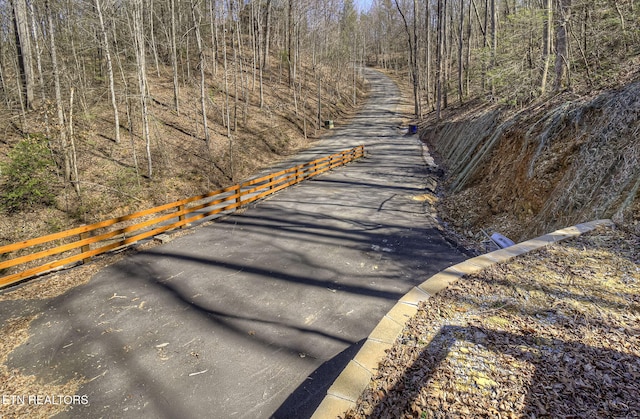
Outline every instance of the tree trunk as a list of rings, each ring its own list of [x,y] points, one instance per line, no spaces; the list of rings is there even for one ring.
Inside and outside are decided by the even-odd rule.
[[[2,45],[0,41],[0,87],[4,100],[5,105],[8,107],[10,106],[8,95],[8,88],[6,82],[5,69],[4,62],[4,55]],[[48,129],[48,123],[47,126]]]
[[[485,0],[484,21],[484,25],[481,25],[484,27],[483,36],[483,51],[487,51],[486,50],[488,43],[488,35],[489,13],[489,0]],[[481,83],[482,91],[484,92],[486,91],[487,65],[486,55],[483,56],[482,63],[482,70]]]
[[[546,89],[548,73],[550,62],[552,43],[552,27],[553,17],[552,0],[546,0],[546,17],[543,28],[544,35],[543,56],[543,65],[540,85],[541,95],[544,95]]]
[[[289,0],[288,3],[287,28],[287,52],[288,74],[288,84],[291,89],[294,85],[293,74],[293,62],[292,58],[293,42],[294,23],[293,20],[293,6],[294,2],[293,0]]]
[[[555,66],[555,73],[556,77],[555,81],[554,90],[559,91],[565,84],[565,78],[566,80],[566,85],[570,86],[570,78],[568,74],[569,53],[568,46],[568,35],[567,27],[570,16],[571,8],[571,0],[559,0],[557,28],[556,31],[557,47]]]
[[[118,55],[116,54],[115,56],[119,71],[123,84],[124,88],[125,106],[126,110],[127,124],[128,128],[134,166],[136,175],[136,179],[138,186],[140,186],[139,171],[139,167],[135,145],[133,130],[133,124],[131,114],[131,96],[129,93],[129,89],[126,77],[124,73],[123,67]],[[117,43],[116,46],[117,49]]]
[[[432,58],[431,55],[431,18],[430,7],[431,3],[427,0],[425,10],[425,17],[426,39],[426,104],[429,109],[433,110],[432,101],[432,89],[431,82],[432,84],[431,70],[432,72],[431,63]]]
[[[12,0],[13,6],[13,15],[14,31],[18,56],[18,61],[23,91],[22,91],[25,109],[33,109],[34,91],[34,75],[32,65],[32,57],[29,28],[27,16],[26,0]]]
[[[78,169],[77,162],[77,155],[75,143],[75,133],[73,123],[74,90],[72,86],[70,90],[69,105],[69,114],[68,129],[70,145],[71,146],[70,155],[71,166],[73,171],[71,182],[78,196],[80,196],[80,185]]]
[[[265,18],[264,22],[265,30],[263,56],[262,62],[263,70],[268,68],[269,64],[269,57],[270,37],[270,33],[271,27],[270,18],[272,6],[272,0],[267,0],[266,3]]]
[[[449,54],[451,42],[447,42],[447,38],[450,32],[450,29],[447,24],[447,20],[448,16],[447,13],[448,1],[444,0],[443,11],[443,20],[442,18],[443,25],[442,36],[443,40],[442,55],[442,104],[443,108],[448,108],[448,98],[449,70],[450,62],[449,58]]]
[[[491,35],[491,39],[492,43],[491,50],[491,69],[494,69],[496,66],[497,52],[497,23],[498,19],[497,15],[498,11],[496,5],[496,0],[491,0],[491,28],[492,26]],[[493,97],[496,93],[495,90],[494,75],[491,78],[491,91]]]
[[[472,35],[472,5],[470,2],[468,9],[467,35],[467,50],[465,60],[466,85],[465,87],[466,95],[469,96],[470,92],[471,73],[470,68],[472,41],[471,37]]]
[[[229,166],[230,176],[232,180],[234,179],[233,156],[233,141],[231,132],[230,121],[229,87],[228,76],[227,44],[226,35],[226,19],[222,15],[222,33],[223,55],[223,68],[224,74],[225,96],[225,108],[226,112],[225,114],[226,118],[225,122],[227,130],[227,134],[229,147]]]
[[[257,50],[258,68],[259,90],[259,106],[262,110],[264,106],[264,91],[263,76],[264,60],[264,56],[262,55],[264,47],[263,41],[264,35],[264,28],[261,22],[261,16],[260,12],[261,8],[258,6],[256,15],[257,27]]]
[[[217,11],[216,0],[210,0],[210,15],[209,17],[210,21],[210,25],[212,48],[212,54],[213,74],[217,76],[217,71],[218,45],[218,41],[217,18],[216,20]]]
[[[142,7],[148,10],[148,16],[150,39],[150,43],[156,69],[156,73],[158,77],[160,77],[159,60],[157,51],[157,47],[155,39],[154,20],[154,5],[153,0],[147,0],[149,1],[148,5]]]
[[[443,53],[444,31],[444,9],[446,6],[446,0],[438,0],[437,7],[437,22],[438,20],[437,34],[436,69],[436,119],[440,121],[442,104],[442,87]]]
[[[153,175],[153,169],[151,151],[148,112],[147,87],[146,64],[145,41],[142,15],[142,0],[135,0],[133,6],[133,32],[135,48],[137,68],[137,73],[140,97],[141,110],[143,123],[143,134],[145,141],[145,146],[147,158],[147,174],[150,179]]]
[[[99,20],[102,36],[103,45],[105,52],[105,56],[107,64],[107,73],[108,73],[111,102],[114,114],[114,127],[115,141],[118,145],[120,142],[119,116],[116,98],[114,76],[112,63],[108,39],[100,4],[100,0],[95,0],[95,5]]]
[[[459,101],[461,105],[463,102],[463,56],[464,36],[463,32],[464,14],[464,0],[460,0],[460,9],[459,32],[458,55],[458,91]]]
[[[250,28],[250,35],[252,50],[252,84],[251,91],[255,93],[256,77],[257,79],[256,72],[258,60],[258,32],[256,24],[257,21],[256,16],[257,11],[256,10],[255,3],[251,1],[250,8],[251,13]]]
[[[422,118],[422,110],[419,91],[420,89],[420,80],[419,75],[420,75],[418,63],[418,52],[419,50],[417,26],[418,28],[418,15],[417,0],[413,0],[413,52],[412,63],[414,74],[413,82],[414,104],[414,111],[417,118]]]
[[[174,107],[177,113],[180,114],[179,97],[179,89],[178,66],[177,54],[176,35],[175,1],[176,0],[170,0],[171,38],[171,59],[172,63],[173,83],[173,87]]]
[[[411,74],[413,86],[414,104],[414,113],[416,117],[420,117],[420,113],[419,88],[419,76],[417,66],[417,50],[415,28],[413,34],[412,34],[405,16],[397,0],[395,0],[396,7],[402,18],[407,35],[407,39],[409,48],[409,60],[411,68]],[[414,12],[414,29],[416,23],[415,21],[417,13],[417,0],[413,0]]]
[[[238,110],[239,102],[241,95],[244,99],[243,114],[243,123],[246,127],[248,98],[248,86],[246,78],[244,77],[245,73],[242,57],[243,57],[242,45],[242,41],[241,37],[242,31],[240,15],[240,9],[241,5],[240,2],[237,6],[237,10],[238,15],[235,21],[235,34],[238,48],[237,49],[238,51],[234,53],[236,81],[235,94],[236,94],[235,101],[235,106],[236,108],[234,112],[237,114]],[[240,83],[240,93],[238,90],[238,78]],[[237,131],[237,117],[236,115],[235,128]]]
[[[233,121],[233,131],[237,133],[238,125],[238,95],[239,97],[238,88],[238,59],[238,52],[239,46],[236,46],[237,25],[237,21],[234,15],[234,10],[235,0],[229,0],[229,11],[232,21],[236,20],[236,28],[231,34],[233,57],[234,88],[234,98]]]
[[[45,126],[45,133],[47,137],[50,137],[50,126],[47,105],[46,107],[47,93],[45,89],[44,77],[42,67],[42,50],[38,41],[38,34],[35,13],[33,2],[30,2],[29,6],[31,17],[32,33],[34,37],[34,44],[36,48],[36,63],[40,87],[40,91],[42,103]],[[4,88],[4,79],[2,84]],[[0,60],[2,60],[1,56]],[[1,71],[1,64],[0,69]]]
[[[208,129],[206,101],[205,69],[204,71],[205,63],[205,56],[203,48],[200,29],[201,17],[197,2],[191,1],[191,11],[196,37],[196,43],[198,50],[200,77],[200,102],[205,140],[208,148],[210,144],[210,137]]]
[[[53,22],[52,13],[49,0],[45,0],[45,4],[47,12],[48,33],[50,44],[50,50],[53,74],[56,105],[58,121],[58,126],[61,148],[61,152],[63,160],[64,176],[64,181],[67,182],[71,181],[71,168],[66,131],[64,114],[61,91],[60,78],[60,71],[58,66],[56,45],[55,40],[55,32]]]

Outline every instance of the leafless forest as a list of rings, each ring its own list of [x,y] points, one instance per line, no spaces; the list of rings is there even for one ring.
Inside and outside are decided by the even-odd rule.
[[[439,120],[444,109],[476,99],[518,108],[570,90],[578,95],[624,84],[637,76],[640,51],[640,1],[623,0],[375,0],[367,11],[359,11],[352,0],[0,0],[0,144],[2,212],[25,220],[22,234],[9,225],[1,240],[13,241],[30,234],[54,231],[63,227],[206,190],[246,175],[277,157],[320,135],[323,121],[344,115],[356,108],[367,90],[360,68],[369,65],[393,72],[412,86],[415,117],[434,116]]]

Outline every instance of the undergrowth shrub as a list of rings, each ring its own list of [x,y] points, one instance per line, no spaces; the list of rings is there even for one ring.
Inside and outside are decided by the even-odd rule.
[[[53,186],[55,179],[54,169],[55,165],[45,139],[38,136],[30,136],[18,142],[8,154],[8,160],[0,164],[0,171],[2,182],[0,189],[0,208],[10,213],[38,205],[47,205],[52,204],[54,199]]]

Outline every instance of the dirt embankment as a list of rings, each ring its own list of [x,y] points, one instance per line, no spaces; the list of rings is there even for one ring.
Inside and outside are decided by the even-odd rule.
[[[469,238],[481,240],[486,237],[484,232],[499,231],[517,242],[562,227],[598,218],[611,218],[638,234],[640,228],[640,82],[634,82],[622,88],[587,98],[578,98],[566,92],[543,103],[537,103],[519,111],[497,106],[488,107],[481,103],[469,103],[442,123],[427,126],[421,132],[422,139],[439,155],[446,170],[446,197],[442,200],[441,214],[444,221]]]

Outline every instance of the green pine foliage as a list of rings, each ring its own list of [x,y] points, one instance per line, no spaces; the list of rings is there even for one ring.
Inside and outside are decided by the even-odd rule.
[[[53,187],[55,180],[55,164],[53,160],[45,138],[38,136],[30,136],[18,142],[8,154],[8,160],[0,165],[0,172],[2,181],[0,189],[0,207],[10,213],[40,205],[48,205],[52,203],[54,198]]]

